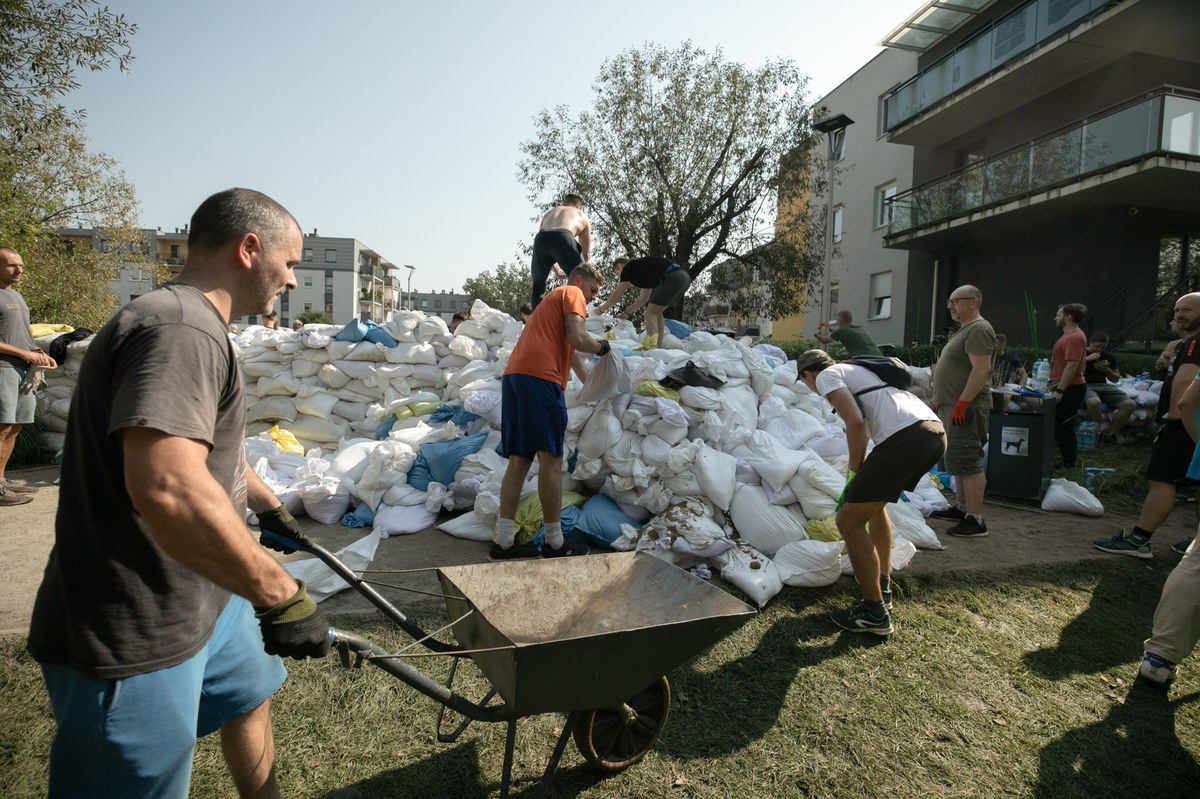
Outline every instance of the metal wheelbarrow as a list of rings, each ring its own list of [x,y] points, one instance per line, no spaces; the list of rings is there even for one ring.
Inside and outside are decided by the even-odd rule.
[[[552,712],[568,716],[540,783],[542,790],[549,785],[570,736],[588,764],[602,771],[620,771],[640,761],[657,742],[668,719],[671,697],[666,674],[730,633],[757,610],[685,571],[645,553],[618,553],[552,560],[531,560],[437,568],[456,645],[440,641],[408,619],[367,581],[340,562],[332,553],[307,539],[285,539],[269,533],[287,545],[315,555],[427,650],[455,658],[445,685],[402,660],[412,652],[390,653],[357,634],[331,628],[331,637],[344,665],[353,669],[368,661],[443,705],[437,723],[438,742],[454,743],[473,721],[506,722],[507,729],[500,797],[509,795],[517,721],[523,717]],[[481,700],[473,701],[452,690],[458,664],[461,658],[470,657],[492,686]],[[443,731],[447,708],[464,717],[455,729]]]

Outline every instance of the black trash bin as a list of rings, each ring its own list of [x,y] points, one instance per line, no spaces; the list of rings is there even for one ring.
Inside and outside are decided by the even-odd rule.
[[[988,463],[986,494],[1040,501],[1050,484],[1053,466],[1055,401],[1048,397],[1032,403],[1036,406],[1040,404],[1040,410],[1012,413],[994,408],[989,421]]]

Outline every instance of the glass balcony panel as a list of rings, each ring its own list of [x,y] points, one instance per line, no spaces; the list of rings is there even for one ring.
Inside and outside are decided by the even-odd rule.
[[[993,160],[987,163],[985,169],[986,178],[984,194],[985,203],[999,202],[1023,194],[1029,190],[1029,151],[1024,149]]]
[[[1159,101],[1155,99],[1117,112],[1108,116],[1088,122],[1083,129],[1083,171],[1091,171],[1143,155],[1156,149],[1157,137],[1156,111]]]
[[[988,72],[991,66],[992,35],[994,31],[990,30],[965,45],[954,54],[953,90],[957,90],[967,85]]]
[[[1092,10],[1091,0],[1038,0],[1038,12],[1037,35],[1040,42],[1077,21]]]
[[[950,9],[934,7],[920,16],[914,23],[919,25],[938,29],[948,32],[967,19],[970,15],[964,12]]]
[[[1165,100],[1163,140],[1163,148],[1169,151],[1194,156],[1200,156],[1200,101],[1187,98],[1168,96]]]
[[[920,108],[924,109],[931,106],[950,94],[953,88],[953,58],[947,57],[922,74],[918,79]]]
[[[919,110],[918,101],[918,83],[916,78],[895,91],[888,100],[888,128],[894,127],[904,120],[911,118],[916,115]]]
[[[996,24],[993,41],[992,63],[997,66],[1018,55],[1036,44],[1037,3],[1029,3]]]
[[[1079,175],[1080,169],[1082,130],[1077,128],[1067,132],[1036,143],[1032,148],[1031,171],[1031,187],[1048,186]]]

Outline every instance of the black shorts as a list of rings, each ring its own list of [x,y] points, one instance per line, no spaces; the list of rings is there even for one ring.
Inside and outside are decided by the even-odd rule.
[[[921,478],[935,466],[946,452],[947,440],[943,426],[939,421],[925,420],[902,429],[873,448],[847,490],[846,501],[852,503],[896,502],[903,491],[914,489]]]
[[[1186,477],[1195,451],[1195,443],[1188,434],[1180,420],[1162,420],[1156,436],[1145,472],[1146,479],[1166,483],[1194,482]]]

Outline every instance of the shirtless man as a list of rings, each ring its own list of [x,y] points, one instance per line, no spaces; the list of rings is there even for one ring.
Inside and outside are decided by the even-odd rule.
[[[533,283],[531,295],[531,307],[535,309],[545,293],[548,276],[553,266],[558,276],[563,277],[581,263],[590,260],[591,244],[591,229],[590,222],[582,210],[583,198],[575,193],[567,193],[560,204],[547,212],[542,218],[539,231],[535,237],[531,262]]]

